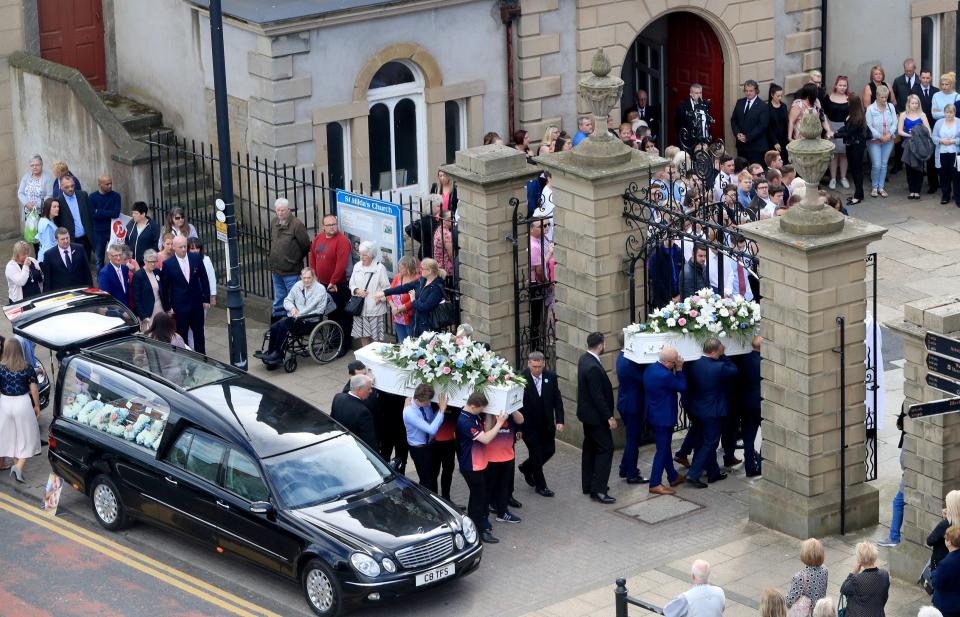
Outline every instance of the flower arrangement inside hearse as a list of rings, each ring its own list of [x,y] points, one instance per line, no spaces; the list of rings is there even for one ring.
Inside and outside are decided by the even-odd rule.
[[[67,394],[62,411],[63,417],[150,449],[156,450],[159,445],[168,414],[139,402],[119,400],[104,403],[99,396],[93,398],[84,392]]]
[[[522,392],[526,382],[514,370],[506,360],[469,338],[448,333],[425,332],[420,337],[410,337],[399,344],[373,343],[355,353],[374,372],[376,388],[408,396],[419,383],[432,384],[437,391],[446,393],[452,406],[462,406],[471,392],[485,392],[490,403],[488,407],[491,411],[514,411],[522,405]]]
[[[741,296],[725,297],[705,288],[679,302],[672,302],[652,312],[646,322],[632,324],[624,329],[624,353],[627,358],[639,363],[656,363],[659,350],[666,345],[676,348],[685,360],[695,360],[702,356],[701,347],[703,342],[710,337],[719,338],[724,344],[728,356],[751,352],[751,340],[758,330],[760,319],[760,306],[757,302],[746,300]]]

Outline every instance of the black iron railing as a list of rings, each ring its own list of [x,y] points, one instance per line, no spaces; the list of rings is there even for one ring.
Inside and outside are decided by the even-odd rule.
[[[629,613],[629,607],[634,606],[643,609],[647,612],[659,615],[664,615],[663,609],[654,605],[628,595],[625,579],[621,578],[616,580],[616,587],[614,591],[615,597],[615,617],[628,617]]]

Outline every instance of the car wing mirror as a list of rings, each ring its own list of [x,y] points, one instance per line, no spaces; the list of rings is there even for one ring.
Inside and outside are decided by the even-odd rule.
[[[274,507],[270,502],[266,501],[257,501],[250,504],[249,509],[250,512],[258,514],[270,514],[274,512]]]

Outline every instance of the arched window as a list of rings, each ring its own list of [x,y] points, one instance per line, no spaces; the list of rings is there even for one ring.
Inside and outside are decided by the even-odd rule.
[[[383,65],[372,78],[368,92],[369,112],[369,141],[371,190],[380,192],[395,191],[411,195],[419,193],[418,181],[425,176],[425,111],[423,78],[416,66],[404,61],[392,61]]]

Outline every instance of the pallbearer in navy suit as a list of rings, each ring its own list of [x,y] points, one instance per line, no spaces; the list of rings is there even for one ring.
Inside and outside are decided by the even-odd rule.
[[[670,486],[677,486],[685,480],[685,476],[678,473],[674,467],[671,451],[672,434],[677,422],[677,410],[678,395],[688,390],[686,380],[683,370],[683,360],[678,351],[670,347],[664,347],[659,354],[658,362],[648,367],[643,375],[646,420],[654,434],[656,450],[652,467],[649,492],[655,494],[675,494],[673,489],[661,485],[662,475],[666,470]]]
[[[713,482],[725,479],[727,475],[720,470],[716,456],[722,433],[723,419],[728,415],[728,389],[738,372],[737,368],[724,354],[724,347],[717,338],[710,338],[703,344],[703,357],[687,366],[689,414],[699,419],[703,438],[700,447],[695,451],[694,458],[685,482],[699,488],[706,488],[707,484],[699,480],[702,473],[706,472],[708,481]]]
[[[127,266],[123,265],[121,254],[116,245],[110,245],[106,251],[107,262],[98,273],[98,286],[101,290],[109,293],[124,305],[129,306],[129,271]]]
[[[621,350],[616,362],[616,370],[618,381],[617,407],[624,422],[625,436],[625,443],[619,470],[619,477],[626,479],[628,484],[640,484],[646,482],[640,473],[637,465],[640,441],[643,431],[644,367],[626,358]],[[621,348],[623,343],[621,339]]]
[[[175,319],[178,333],[186,340],[192,329],[195,350],[200,353],[205,353],[204,329],[204,309],[209,308],[210,290],[204,265],[198,253],[188,253],[188,239],[182,235],[173,240],[174,256],[165,260],[161,274],[162,290],[161,298],[164,310],[171,314]]]
[[[762,342],[762,336],[754,335],[752,342],[753,352],[743,355],[737,356],[733,359],[739,370],[737,391],[739,395],[738,401],[742,415],[742,424],[745,468],[747,477],[753,477],[761,475],[761,458],[755,447],[755,441],[761,422],[761,380],[760,368],[761,358],[760,349]]]

